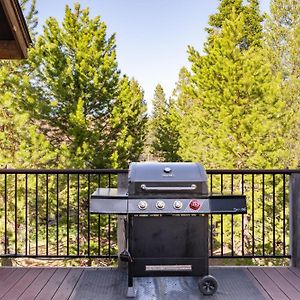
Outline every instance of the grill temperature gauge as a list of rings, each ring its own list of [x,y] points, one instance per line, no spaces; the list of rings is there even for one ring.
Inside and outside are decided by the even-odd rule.
[[[165,205],[165,202],[160,200],[156,202],[156,208],[159,209],[164,209]]]
[[[148,205],[146,201],[140,201],[138,204],[138,208],[141,210],[145,210],[146,209]]]

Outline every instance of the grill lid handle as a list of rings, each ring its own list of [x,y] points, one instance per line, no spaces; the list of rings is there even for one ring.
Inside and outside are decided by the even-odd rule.
[[[144,184],[142,184],[141,187],[142,190],[149,191],[191,191],[196,189],[197,187],[197,185],[193,184],[191,186],[185,187],[148,187]]]

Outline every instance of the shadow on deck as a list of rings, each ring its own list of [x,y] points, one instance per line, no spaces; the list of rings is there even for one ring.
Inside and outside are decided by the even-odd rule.
[[[205,299],[213,300],[218,299],[232,300],[237,299],[296,299],[300,299],[300,269],[285,267],[210,267],[210,273],[216,277],[219,283],[219,288],[215,296],[202,296],[199,292],[197,285],[197,278],[187,277],[171,277],[139,278],[135,279],[135,286],[138,290],[136,299],[145,300],[151,299],[168,300],[184,299],[188,300]],[[35,299],[45,300],[50,299],[57,299],[62,300],[67,299],[86,300],[90,299],[113,300],[125,299],[127,277],[126,272],[112,268],[10,268],[2,267],[0,271],[0,299],[26,299],[30,300]]]

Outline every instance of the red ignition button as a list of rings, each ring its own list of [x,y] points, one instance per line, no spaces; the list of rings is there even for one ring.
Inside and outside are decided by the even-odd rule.
[[[200,208],[201,204],[202,203],[198,202],[200,201],[195,199],[190,202],[189,207],[193,210],[198,210]]]

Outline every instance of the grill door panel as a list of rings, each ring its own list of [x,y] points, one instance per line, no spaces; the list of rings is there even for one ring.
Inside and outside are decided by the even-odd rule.
[[[134,276],[160,276],[197,275],[207,274],[208,270],[208,221],[207,216],[132,216],[131,221],[129,248],[133,259],[132,265]],[[169,271],[164,271],[163,266],[160,271],[154,269],[148,266],[153,266],[166,265],[179,265],[179,270],[173,272],[172,267],[165,266]],[[190,272],[188,269],[190,264]]]

